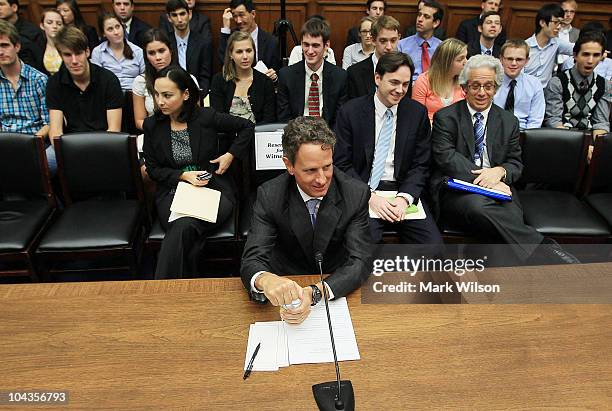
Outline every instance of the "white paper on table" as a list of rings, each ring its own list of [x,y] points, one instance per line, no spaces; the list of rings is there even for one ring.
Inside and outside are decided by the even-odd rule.
[[[182,217],[193,217],[210,222],[215,223],[217,219],[221,193],[219,191],[204,187],[200,187],[194,186],[186,182],[179,182],[170,208],[171,212],[168,221],[171,222]]]
[[[418,209],[413,212],[406,212],[404,215],[402,220],[418,220],[426,218],[426,214],[421,201],[419,201],[418,204],[413,205]],[[388,199],[392,199],[396,197],[398,191],[376,191],[376,194],[380,196]],[[370,207],[369,210],[369,218],[380,218]]]
[[[269,326],[276,325],[278,328],[277,351],[277,363],[278,367],[288,367],[289,365],[288,355],[287,336],[283,321],[274,321],[270,322],[256,322],[255,325]]]
[[[268,323],[261,323],[251,324],[250,327],[244,366],[245,371],[258,344],[262,343],[253,364],[252,371],[278,371],[277,353],[278,333],[278,325],[272,322]]]
[[[262,60],[259,60],[253,68],[258,71],[264,74],[265,74],[268,69],[268,68]]]
[[[321,302],[312,308],[311,312],[304,322],[297,325],[284,323],[287,335],[290,364],[316,363],[333,362],[333,355],[326,314],[325,303]],[[346,298],[345,297],[329,302],[330,313],[338,361],[359,360],[360,356]]]

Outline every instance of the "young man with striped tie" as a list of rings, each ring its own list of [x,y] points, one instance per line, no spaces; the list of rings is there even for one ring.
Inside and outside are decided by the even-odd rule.
[[[353,99],[346,103],[339,112],[336,127],[337,145],[333,161],[339,169],[369,185],[371,192],[368,207],[378,216],[370,219],[370,230],[374,243],[382,242],[383,229],[398,231],[401,243],[432,244],[441,244],[442,240],[433,218],[421,196],[428,178],[431,153],[430,126],[426,107],[406,96],[414,68],[410,58],[403,53],[395,51],[380,57],[375,70],[376,93]],[[407,207],[418,202],[422,204],[427,218],[408,220],[404,219]],[[392,199],[382,195],[380,191],[393,191],[397,193]]]
[[[304,60],[284,68],[279,73],[277,104],[278,120],[284,122],[302,116],[322,117],[330,127],[334,126],[337,111],[346,100],[346,83],[347,75],[344,70],[328,62],[324,58],[330,45],[329,39],[331,30],[328,22],[317,19],[310,19],[302,26],[302,48],[304,56]]]

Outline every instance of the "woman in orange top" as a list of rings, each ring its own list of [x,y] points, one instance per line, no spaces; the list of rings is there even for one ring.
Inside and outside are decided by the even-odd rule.
[[[435,51],[431,60],[431,64],[428,71],[419,75],[415,82],[412,97],[415,100],[426,106],[430,121],[433,121],[433,117],[436,112],[442,108],[450,105],[465,98],[465,93],[458,83],[458,77],[467,60],[467,45],[461,41],[454,38],[449,38],[441,43]]]

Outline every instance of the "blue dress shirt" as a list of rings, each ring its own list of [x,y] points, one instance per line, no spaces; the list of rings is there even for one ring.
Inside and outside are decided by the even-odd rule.
[[[144,72],[145,68],[144,58],[142,49],[136,45],[128,41],[128,44],[133,52],[133,59],[127,59],[124,57],[117,59],[113,53],[107,41],[104,41],[93,50],[91,57],[91,62],[99,66],[107,69],[117,76],[120,82],[122,90],[132,90],[132,85],[136,77]]]
[[[529,55],[529,60],[524,69],[524,73],[537,77],[541,82],[541,87],[545,87],[553,76],[553,71],[557,64],[557,56],[560,54],[572,56],[574,44],[560,40],[557,38],[552,38],[544,47],[540,47],[537,42],[535,34],[526,40],[530,48]]]
[[[519,126],[521,130],[541,127],[544,118],[546,105],[542,86],[540,80],[533,76],[521,72],[516,79],[517,82],[514,91],[515,100],[514,105],[514,114],[519,121]],[[508,95],[511,79],[506,75],[504,75],[503,81],[494,98],[494,103],[499,107],[504,108]]]
[[[398,44],[398,50],[410,56],[414,64],[415,68],[412,78],[413,82],[423,72],[421,63],[422,57],[422,45],[426,40],[428,43],[428,49],[430,61],[435,51],[442,41],[439,39],[433,36],[428,40],[423,39],[418,33],[414,35],[400,40]]]

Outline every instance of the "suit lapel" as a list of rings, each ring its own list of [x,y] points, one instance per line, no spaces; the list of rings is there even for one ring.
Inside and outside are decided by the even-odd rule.
[[[328,192],[321,203],[317,215],[317,222],[315,228],[313,243],[313,250],[318,251],[325,252],[332,237],[342,213],[338,203],[341,201],[336,189],[336,184],[333,178],[328,191]]]
[[[160,132],[162,136],[161,141],[160,139],[161,148],[165,153],[165,158],[170,159],[171,163],[174,168],[178,168],[178,165],[175,160],[172,149],[170,120],[167,116],[161,123],[160,128]]]
[[[200,127],[197,127],[197,124],[195,124],[191,120],[188,124],[188,128],[191,150],[192,148],[192,156],[194,163],[199,164],[199,151],[201,140]]]
[[[502,153],[501,138],[500,134],[501,130],[501,119],[496,106],[492,103],[489,113],[485,130],[486,130],[486,137],[487,151],[489,158],[491,167],[502,163]]]
[[[305,62],[301,61],[302,62],[297,63],[297,74],[295,83],[296,91],[296,99],[298,111],[296,116],[302,116],[304,112],[305,106],[305,91],[306,77]]]
[[[308,210],[304,202],[297,189],[297,186],[294,178],[289,179],[288,198],[288,215],[291,228],[306,256],[310,256],[313,255],[312,245],[313,231]]]
[[[372,95],[366,102],[363,107],[363,111],[361,117],[361,131],[364,132],[365,139],[364,144],[364,149],[366,169],[370,171],[372,167],[375,149],[376,131],[376,127],[375,108]]]
[[[324,119],[328,120],[328,108],[331,104],[329,100],[330,92],[330,86],[332,82],[331,73],[330,75],[331,68],[331,64],[324,60],[323,65],[323,69],[322,73],[323,79],[323,107],[321,115]]]
[[[408,113],[404,113],[404,107],[401,100],[398,106],[397,114],[396,131],[394,151],[394,176],[397,181],[401,166],[405,162],[401,161],[404,159],[404,149],[406,144],[406,140],[405,135],[401,132],[408,129],[407,121],[412,117]]]
[[[473,159],[475,152],[475,139],[474,135],[473,126],[471,119],[470,113],[467,106],[467,103],[464,99],[461,103],[459,108],[461,112],[459,118],[460,116],[460,124],[461,134],[469,154],[469,159]]]

